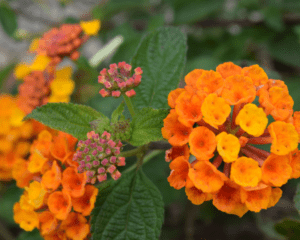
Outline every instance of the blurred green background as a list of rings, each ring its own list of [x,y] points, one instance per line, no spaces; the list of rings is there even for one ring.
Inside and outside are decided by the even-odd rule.
[[[94,18],[100,19],[102,24],[99,36],[90,39],[82,49],[82,55],[76,63],[72,63],[75,69],[74,77],[76,88],[72,101],[86,104],[109,116],[119,103],[119,99],[107,98],[103,99],[98,93],[97,75],[101,69],[111,63],[122,61],[130,62],[138,44],[144,34],[161,26],[176,26],[187,35],[188,48],[185,74],[196,68],[207,69],[215,69],[218,64],[231,61],[241,66],[259,64],[266,72],[270,78],[284,80],[288,86],[295,103],[294,110],[300,110],[300,0],[137,0],[106,0],[102,1],[50,0],[1,0],[0,5],[0,87],[2,92],[16,93],[17,85],[12,73],[14,65],[29,58],[27,51],[30,41],[52,27],[65,23],[73,23]],[[299,180],[291,180],[282,188],[283,196],[276,206],[256,214],[251,212],[241,218],[223,213],[214,208],[210,202],[197,206],[191,204],[187,199],[183,190],[176,190],[170,187],[167,180],[170,171],[163,154],[143,166],[145,172],[161,191],[165,204],[165,219],[160,239],[165,240],[197,239],[220,240],[300,239],[300,218],[293,199]],[[21,191],[11,183],[0,183],[0,239],[39,239],[38,233],[30,234],[22,233],[12,219],[12,207],[14,202],[18,201]],[[121,35],[124,42],[108,56],[96,67],[89,65],[89,61],[96,52],[115,37]]]

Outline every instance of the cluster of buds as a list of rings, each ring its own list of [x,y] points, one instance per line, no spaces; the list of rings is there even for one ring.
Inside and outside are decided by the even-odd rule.
[[[121,141],[115,141],[111,139],[111,134],[106,131],[100,136],[93,131],[92,131],[87,134],[87,140],[83,141],[84,140],[79,141],[78,145],[79,149],[74,155],[73,160],[79,163],[78,170],[81,173],[85,171],[87,176],[87,181],[93,184],[98,180],[100,182],[107,180],[107,173],[110,173],[113,179],[117,180],[121,175],[116,166],[125,166],[125,157],[118,156],[120,152],[122,145]]]
[[[120,120],[120,121],[113,123],[111,123],[111,129],[112,135],[116,137],[116,139],[120,139],[125,141],[130,139],[131,135],[131,130],[130,121],[128,120]]]
[[[100,75],[97,81],[105,86],[99,92],[102,97],[110,97],[108,96],[119,97],[123,92],[129,97],[133,97],[136,93],[133,88],[138,86],[140,84],[142,76],[141,75],[143,72],[140,67],[135,68],[134,71],[135,73],[131,76],[131,72],[132,66],[124,62],[119,62],[118,65],[116,63],[110,64],[110,68],[108,70],[105,68],[100,71]]]
[[[80,55],[77,49],[90,37],[83,33],[82,27],[78,24],[64,24],[59,28],[53,28],[44,34],[42,38],[39,41],[39,45],[37,49],[38,54],[45,55],[51,57],[54,63],[59,63],[63,57],[68,56],[73,60],[77,60]]]
[[[45,104],[48,102],[48,98],[50,93],[50,83],[53,77],[52,75],[42,71],[35,71],[33,72],[32,72],[24,78],[24,82],[19,86],[19,93],[18,104],[20,108],[21,109],[27,114],[37,107]]]

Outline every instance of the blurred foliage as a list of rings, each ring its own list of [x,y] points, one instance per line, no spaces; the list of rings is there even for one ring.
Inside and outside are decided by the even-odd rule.
[[[88,58],[82,56],[76,63],[77,69],[74,75],[76,82],[76,92],[73,97],[74,102],[86,104],[109,117],[113,111],[123,99],[103,98],[98,94],[100,88],[97,83],[97,76],[99,71],[111,63],[123,61],[130,63],[143,36],[152,31],[162,26],[176,26],[187,35],[188,49],[184,75],[196,68],[213,69],[222,62],[231,61],[241,66],[259,64],[266,72],[270,78],[284,80],[295,103],[294,110],[300,111],[300,0],[216,0],[212,1],[184,0],[106,0],[95,3],[91,11],[91,17],[101,19],[101,30],[97,38],[103,45],[109,42],[113,38],[119,35],[123,36],[124,40],[120,47],[112,52],[111,56],[96,67],[89,66]],[[242,219],[218,211],[208,202],[198,206],[192,206],[187,199],[183,189],[178,191],[170,187],[167,178],[170,172],[168,165],[164,160],[164,153],[153,159],[143,166],[143,171],[157,187],[162,194],[166,209],[165,220],[160,239],[165,240],[193,239],[224,240],[255,239],[259,240],[290,239],[299,239],[300,231],[298,210],[299,206],[298,194],[295,198],[297,209],[294,206],[294,196],[299,180],[290,180],[287,185],[283,187],[283,197],[275,207],[262,211],[258,214],[248,212]],[[0,208],[0,220],[17,236],[20,232],[13,223],[12,208],[22,192],[10,183],[1,189]],[[0,17],[1,27],[7,35],[13,37],[18,27],[17,22],[18,16],[10,6],[10,2],[4,1],[0,3]],[[7,63],[6,67],[0,70],[0,85],[3,86],[9,79],[14,63]],[[39,240],[38,232],[20,234],[19,239]],[[81,16],[64,18],[64,23],[74,23],[80,20]],[[69,0],[60,2],[65,6],[74,2]],[[127,108],[124,116],[129,117]]]

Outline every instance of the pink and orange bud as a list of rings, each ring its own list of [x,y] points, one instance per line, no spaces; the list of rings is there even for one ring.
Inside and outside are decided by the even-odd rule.
[[[111,96],[116,97],[120,97],[121,94],[126,94],[126,96],[131,97],[135,96],[136,92],[132,89],[138,86],[141,82],[141,78],[142,78],[141,74],[143,73],[142,69],[139,67],[133,70],[135,74],[131,75],[132,66],[124,62],[119,62],[118,65],[114,63],[115,64],[110,64],[109,69],[104,69],[100,71],[100,76],[98,76],[98,82],[104,86],[104,88],[100,90],[99,94],[100,93],[102,97],[106,97]]]

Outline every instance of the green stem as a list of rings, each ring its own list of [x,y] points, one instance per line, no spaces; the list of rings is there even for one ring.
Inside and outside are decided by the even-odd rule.
[[[131,150],[125,151],[120,153],[120,156],[127,157],[135,156],[136,155],[144,151],[145,149],[145,145],[144,145],[142,146],[141,146],[137,148]]]
[[[144,164],[146,163],[154,157],[158,155],[163,152],[165,151],[161,150],[155,150],[153,151],[152,151],[143,158],[142,159],[142,160],[139,159],[137,164],[140,166],[142,166],[139,164]],[[137,167],[135,164],[133,165],[124,171],[122,174],[129,172],[135,169]]]
[[[129,97],[128,97],[124,94],[122,94],[124,98],[126,104],[128,108],[131,115],[132,118],[135,114],[134,108],[132,103]]]

